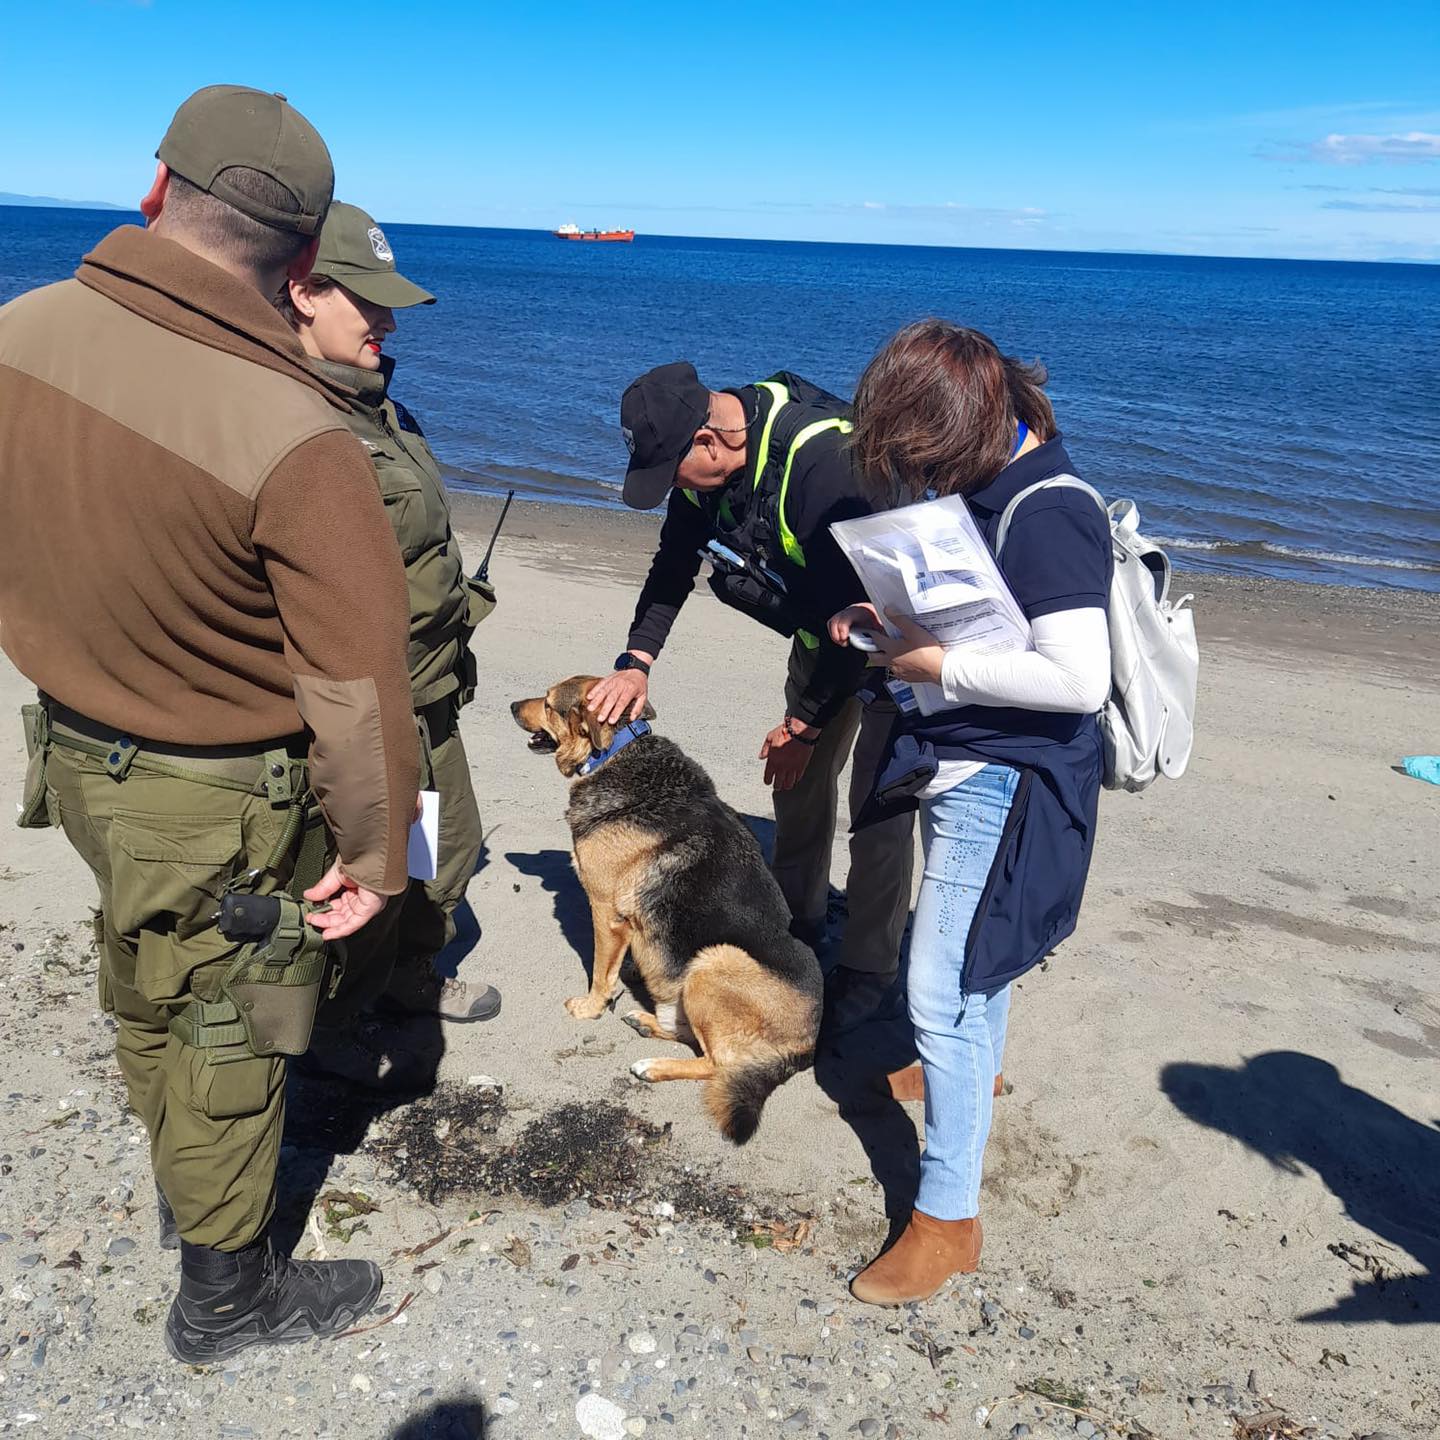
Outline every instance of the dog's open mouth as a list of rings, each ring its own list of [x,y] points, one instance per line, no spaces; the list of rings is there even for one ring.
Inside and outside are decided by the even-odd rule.
[[[558,749],[557,742],[546,732],[542,730],[531,733],[527,743],[528,747],[532,752],[546,754],[553,753]]]

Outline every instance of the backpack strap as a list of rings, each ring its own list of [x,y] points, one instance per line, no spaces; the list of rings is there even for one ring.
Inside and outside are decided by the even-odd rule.
[[[1068,488],[1077,489],[1090,495],[1105,515],[1109,524],[1117,519],[1100,493],[1087,483],[1077,477],[1069,475],[1057,475],[1037,482],[1018,492],[1005,507],[998,526],[994,546],[994,553],[998,557],[1004,545],[1016,511],[1027,498],[1039,491],[1050,488]],[[1132,533],[1138,523],[1138,515],[1131,504],[1129,522]]]

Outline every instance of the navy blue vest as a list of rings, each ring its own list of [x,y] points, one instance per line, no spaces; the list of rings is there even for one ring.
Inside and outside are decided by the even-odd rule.
[[[899,715],[866,802],[855,822],[856,829],[918,806],[915,794],[934,775],[937,760],[965,760],[1011,766],[1021,774],[998,850],[966,941],[962,985],[965,991],[989,991],[1022,976],[1075,930],[1092,853],[1103,767],[1103,752],[1098,723],[1094,715],[1057,714],[1012,708],[967,706],[929,716]],[[978,524],[992,547],[1004,505],[1021,489],[1052,474],[1075,473],[1058,436],[1005,468],[997,479],[967,499]],[[1073,495],[1094,509],[1093,500],[1077,491],[1056,491],[1056,495]]]

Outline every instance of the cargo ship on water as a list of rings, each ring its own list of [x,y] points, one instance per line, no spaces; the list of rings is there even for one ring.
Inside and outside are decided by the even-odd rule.
[[[555,238],[574,241],[597,242],[615,242],[628,243],[633,241],[635,233],[632,229],[623,229],[605,230],[597,229],[583,230],[571,221],[552,232]]]

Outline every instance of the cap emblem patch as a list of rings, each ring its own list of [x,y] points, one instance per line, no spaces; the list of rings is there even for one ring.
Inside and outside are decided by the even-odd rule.
[[[388,244],[383,232],[378,226],[373,226],[368,231],[368,237],[375,255],[377,259],[383,262],[390,263],[394,260],[393,252]]]
[[[622,436],[629,452],[633,456],[636,451],[636,440],[633,432],[629,427],[622,426],[621,429]]]

